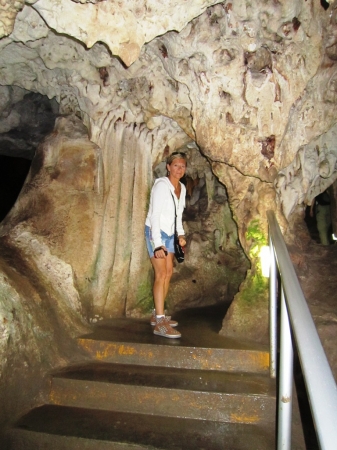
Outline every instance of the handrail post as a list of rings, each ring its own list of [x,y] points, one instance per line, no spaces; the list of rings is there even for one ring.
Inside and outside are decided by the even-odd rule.
[[[277,274],[276,259],[274,247],[272,241],[271,235],[269,232],[270,263],[269,290],[269,316],[270,324],[269,328],[270,336],[270,378],[276,378],[277,362]]]
[[[280,373],[278,407],[279,414],[278,423],[277,450],[291,450],[291,429],[292,407],[292,396],[293,374],[293,351],[292,342],[289,319],[284,293],[283,286],[281,288],[281,325],[280,348]]]
[[[280,277],[281,297],[281,340],[280,345],[281,351],[279,367],[280,384],[278,406],[279,410],[277,450],[289,450],[291,442],[291,410],[293,375],[293,347],[290,341],[293,336],[304,378],[312,415],[319,444],[321,450],[335,450],[337,439],[337,386],[311,314],[291,260],[279,226],[273,211],[266,211],[269,225],[269,232],[272,238],[273,247],[278,273]],[[290,324],[292,332],[290,334]]]

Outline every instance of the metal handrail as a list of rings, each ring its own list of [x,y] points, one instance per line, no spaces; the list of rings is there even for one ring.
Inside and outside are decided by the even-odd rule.
[[[321,450],[335,450],[337,441],[337,387],[302,290],[297,277],[279,226],[273,211],[268,211],[267,216],[269,227],[269,239],[272,263],[270,273],[270,321],[271,327],[276,327],[277,283],[277,271],[279,272],[281,289],[280,359],[279,376],[278,427],[277,450],[291,450],[291,427],[293,364],[293,346],[292,339],[295,341],[309,400],[312,415],[316,430],[318,440]],[[270,345],[271,357],[271,376],[275,376],[277,356],[276,328],[270,332],[271,341]]]

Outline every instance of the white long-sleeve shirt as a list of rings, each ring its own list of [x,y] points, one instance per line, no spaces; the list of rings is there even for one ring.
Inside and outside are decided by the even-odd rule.
[[[181,183],[181,192],[179,200],[174,192],[174,187],[166,176],[156,179],[151,192],[149,209],[145,224],[151,228],[152,238],[154,242],[155,248],[159,247],[163,245],[161,238],[161,230],[169,236],[174,235],[175,213],[173,199],[174,198],[177,216],[177,231],[179,236],[185,234],[182,223],[182,215],[185,205],[186,190],[185,186]]]

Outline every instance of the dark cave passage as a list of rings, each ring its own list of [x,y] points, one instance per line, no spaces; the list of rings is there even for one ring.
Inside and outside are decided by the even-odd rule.
[[[304,220],[307,226],[311,239],[317,243],[321,243],[319,233],[317,226],[316,216],[311,217],[310,212],[310,206],[307,206],[305,210],[305,215]],[[331,223],[327,231],[329,243],[330,245],[335,243],[334,239],[333,238],[333,223]]]
[[[15,203],[24,183],[29,171],[31,163],[31,160],[20,157],[12,157],[4,155],[0,155],[0,222],[4,219]]]
[[[51,100],[46,96],[14,87],[9,87],[9,96],[10,100],[0,115],[0,121],[3,120],[3,128],[4,132],[0,133],[0,222],[5,218],[15,203],[21,190],[29,171],[32,159],[39,144],[54,128],[55,120],[58,115],[59,107],[55,99]],[[15,120],[11,117],[19,118]]]

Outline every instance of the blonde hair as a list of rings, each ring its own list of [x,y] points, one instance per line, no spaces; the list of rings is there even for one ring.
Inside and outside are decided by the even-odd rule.
[[[187,166],[187,157],[185,153],[183,152],[173,152],[167,159],[166,163],[169,165],[171,165],[174,160],[177,159],[183,159],[186,163]]]

